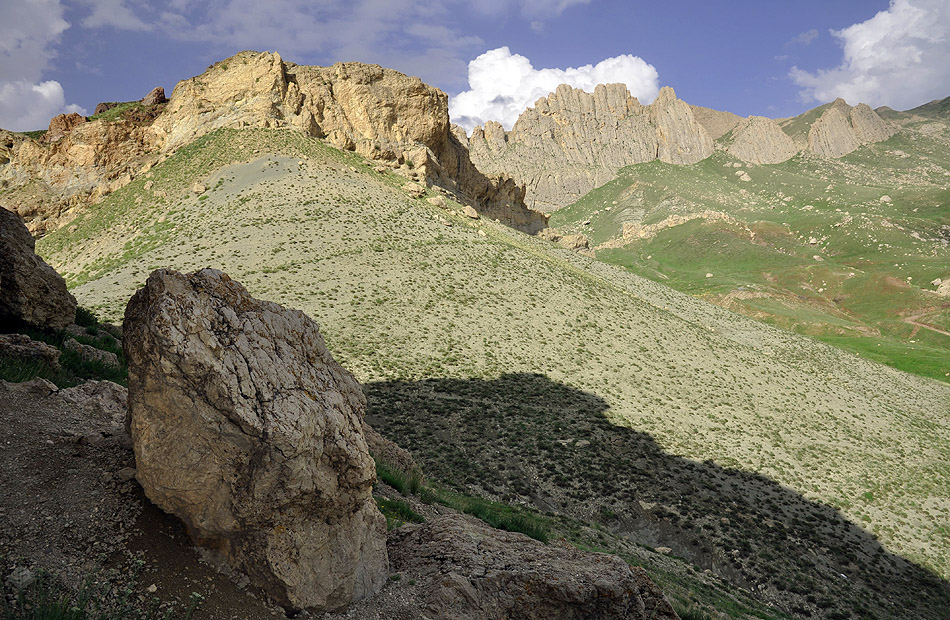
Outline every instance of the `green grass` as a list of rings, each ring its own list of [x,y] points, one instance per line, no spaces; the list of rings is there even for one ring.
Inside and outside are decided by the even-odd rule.
[[[40,129],[40,130],[17,132],[35,140],[39,140],[46,134],[47,130],[45,129]]]
[[[374,497],[377,504],[387,521],[387,529],[392,530],[406,523],[421,523],[425,521],[424,517],[413,510],[406,501],[395,499],[391,499],[380,497]]]
[[[418,494],[422,486],[422,476],[417,472],[407,473],[392,465],[388,464],[376,458],[376,470],[378,479],[384,482],[404,495],[413,494]]]
[[[107,583],[95,581],[91,578],[78,589],[69,588],[53,574],[43,571],[38,571],[32,584],[18,592],[7,580],[0,585],[0,619],[5,620],[190,620],[204,599],[202,595],[193,592],[186,606],[169,605],[163,608],[159,599],[153,598],[149,601],[135,592],[136,575],[123,588],[115,589]]]
[[[113,121],[120,120],[127,111],[142,109],[146,107],[139,101],[131,101],[121,103],[100,114],[90,116],[87,120],[92,121],[100,120],[105,121]]]

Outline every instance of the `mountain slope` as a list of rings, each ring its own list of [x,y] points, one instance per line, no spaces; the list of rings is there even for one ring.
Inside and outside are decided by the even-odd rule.
[[[588,234],[598,257],[742,313],[831,342],[903,369],[947,381],[950,371],[950,301],[937,285],[950,276],[950,156],[950,130],[927,123],[904,126],[900,133],[882,142],[866,145],[838,160],[801,154],[784,163],[770,166],[749,166],[721,152],[695,166],[677,167],[655,163],[628,167],[616,178],[555,215],[551,223],[562,231]]]
[[[946,519],[950,499],[948,386],[870,363],[841,351],[758,323],[655,283],[486,221],[466,218],[450,198],[447,210],[403,192],[404,179],[293,130],[219,130],[200,138],[38,243],[38,250],[66,276],[80,302],[115,320],[132,292],[156,266],[187,270],[210,266],[224,270],[258,296],[303,309],[320,323],[333,355],[375,390],[376,413],[394,429],[400,424],[428,434],[431,421],[465,403],[465,423],[430,438],[430,452],[439,440],[467,466],[448,465],[442,456],[417,448],[431,467],[464,488],[586,518],[609,519],[618,532],[662,546],[795,615],[847,616],[866,606],[866,617],[895,617],[888,605],[898,605],[904,617],[931,618],[950,601],[948,586],[893,552],[948,577]],[[580,498],[565,492],[558,471],[540,467],[559,454],[562,439],[577,449],[580,433],[591,433],[590,449],[562,457],[581,486],[629,469],[635,454],[644,456],[643,469],[664,465],[646,487],[629,476],[626,488],[592,488]],[[719,477],[734,505],[722,507],[683,481],[702,486]],[[604,429],[561,424],[577,418],[577,391]],[[546,381],[505,381],[514,373],[543,373]],[[525,456],[523,441],[531,438],[540,454]],[[418,387],[417,396],[399,394],[406,380]],[[636,432],[656,443],[653,450],[627,434]],[[470,382],[479,389],[452,387],[455,380]],[[841,509],[846,522],[818,502]],[[493,419],[486,429],[461,430]],[[530,412],[530,420],[503,416]],[[516,466],[501,474],[501,460]],[[702,461],[701,474],[685,475]]]

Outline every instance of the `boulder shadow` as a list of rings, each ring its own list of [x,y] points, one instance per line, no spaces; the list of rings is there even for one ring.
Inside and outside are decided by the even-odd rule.
[[[950,615],[950,584],[926,569],[886,549],[873,534],[857,526],[832,507],[812,501],[761,474],[720,467],[711,461],[698,462],[665,452],[649,434],[614,424],[604,416],[609,404],[599,396],[571,388],[539,374],[507,374],[491,380],[438,378],[368,383],[362,386],[369,402],[367,421],[385,436],[411,452],[431,478],[466,491],[506,501],[527,503],[540,510],[598,522],[614,533],[651,547],[667,547],[675,554],[751,593],[754,597],[798,616],[840,619],[892,618],[934,620]]]

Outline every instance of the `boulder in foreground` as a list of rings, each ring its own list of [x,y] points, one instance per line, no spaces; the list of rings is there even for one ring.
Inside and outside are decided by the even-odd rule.
[[[123,328],[125,352],[129,367],[129,406],[138,480],[153,503],[182,519],[198,544],[220,551],[227,562],[288,609],[334,610],[381,590],[388,575],[385,520],[370,495],[376,472],[361,429],[366,402],[357,381],[331,357],[314,322],[303,313],[252,298],[242,286],[219,271],[207,269],[187,275],[167,270],[156,270],[128,304]]]
[[[67,289],[65,281],[57,272],[35,253],[35,241],[18,215],[0,206],[0,321],[20,322],[41,328],[61,329],[73,323],[76,314],[77,302]]]

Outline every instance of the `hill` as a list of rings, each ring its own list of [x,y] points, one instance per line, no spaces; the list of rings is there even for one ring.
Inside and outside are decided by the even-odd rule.
[[[938,286],[950,275],[950,196],[948,192],[950,131],[944,123],[918,120],[905,123],[900,132],[885,141],[868,144],[836,160],[804,153],[776,165],[748,165],[724,150],[693,166],[671,166],[658,162],[626,167],[619,176],[553,216],[551,224],[564,231],[588,234],[599,258],[749,316],[807,334],[908,371],[945,381],[950,377],[950,302]],[[792,134],[806,121],[794,120],[781,123]],[[822,118],[831,108],[808,114]]]
[[[487,220],[465,217],[460,203],[431,188],[415,199],[395,172],[290,129],[219,129],[193,141],[38,243],[38,250],[65,275],[80,303],[114,320],[149,272],[160,265],[187,271],[211,265],[244,282],[253,295],[303,309],[319,321],[331,352],[367,386],[374,422],[389,436],[408,447],[438,479],[461,490],[595,522],[614,533],[661,548],[794,615],[892,617],[895,604],[905,617],[932,618],[950,598],[947,584],[926,571],[947,577],[947,538],[941,529],[950,492],[946,410],[950,387],[865,361],[805,338],[775,329]]]

